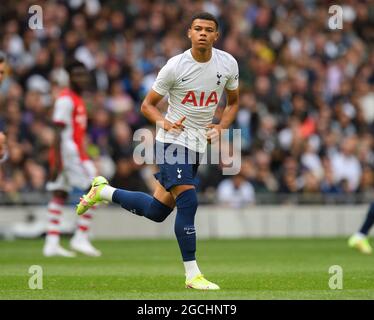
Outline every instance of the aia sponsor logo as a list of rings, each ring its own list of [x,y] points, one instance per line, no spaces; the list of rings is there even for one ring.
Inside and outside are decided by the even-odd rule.
[[[196,107],[200,106],[209,106],[210,104],[214,104],[214,105],[218,104],[218,98],[217,94],[214,90],[209,94],[205,92],[199,92],[201,93],[196,95],[194,91],[188,91],[181,103],[184,105],[187,103],[191,103],[192,105]]]

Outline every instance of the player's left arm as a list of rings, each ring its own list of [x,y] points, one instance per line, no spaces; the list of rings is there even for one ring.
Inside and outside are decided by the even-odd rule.
[[[227,103],[222,115],[221,120],[219,124],[210,124],[206,127],[210,129],[206,133],[208,141],[215,141],[219,136],[222,129],[228,129],[235,119],[239,108],[239,88],[232,90],[225,89]]]

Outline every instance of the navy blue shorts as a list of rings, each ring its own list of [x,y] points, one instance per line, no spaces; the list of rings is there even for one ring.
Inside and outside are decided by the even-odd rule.
[[[196,176],[202,154],[198,153],[180,145],[160,142],[156,141],[154,148],[155,148],[156,162],[160,170],[158,173],[154,174],[155,177],[166,190],[169,191],[171,187],[178,185],[193,185],[197,188],[199,181],[197,176]]]

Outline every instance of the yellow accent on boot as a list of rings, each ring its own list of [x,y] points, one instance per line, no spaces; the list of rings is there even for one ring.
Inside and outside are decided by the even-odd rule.
[[[99,204],[105,201],[100,196],[101,189],[102,190],[108,183],[107,179],[101,176],[98,176],[93,179],[92,185],[91,183],[91,188],[87,194],[82,196],[78,205],[77,204],[76,212],[79,216],[83,214],[90,208],[96,204]]]
[[[359,251],[364,254],[371,254],[372,252],[372,248],[369,242],[367,237],[365,237],[363,238],[356,235],[354,235],[349,238],[348,243],[349,247],[357,249]]]
[[[190,288],[200,290],[219,290],[220,288],[219,286],[209,281],[201,274],[200,274],[190,280],[186,280],[186,288]]]

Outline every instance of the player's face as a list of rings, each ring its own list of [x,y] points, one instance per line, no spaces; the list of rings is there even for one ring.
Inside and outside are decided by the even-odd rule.
[[[2,62],[0,64],[0,85],[1,83],[5,77],[5,64],[6,63]]]
[[[201,49],[210,49],[218,38],[218,32],[214,21],[199,19],[195,19],[192,24],[190,29],[188,31],[188,35],[192,42],[192,46]]]
[[[89,84],[90,80],[89,74],[87,70],[86,69],[81,67],[77,67],[72,70],[72,74],[70,75],[71,79],[71,82],[73,86],[78,88],[81,90],[83,90],[87,88]]]

